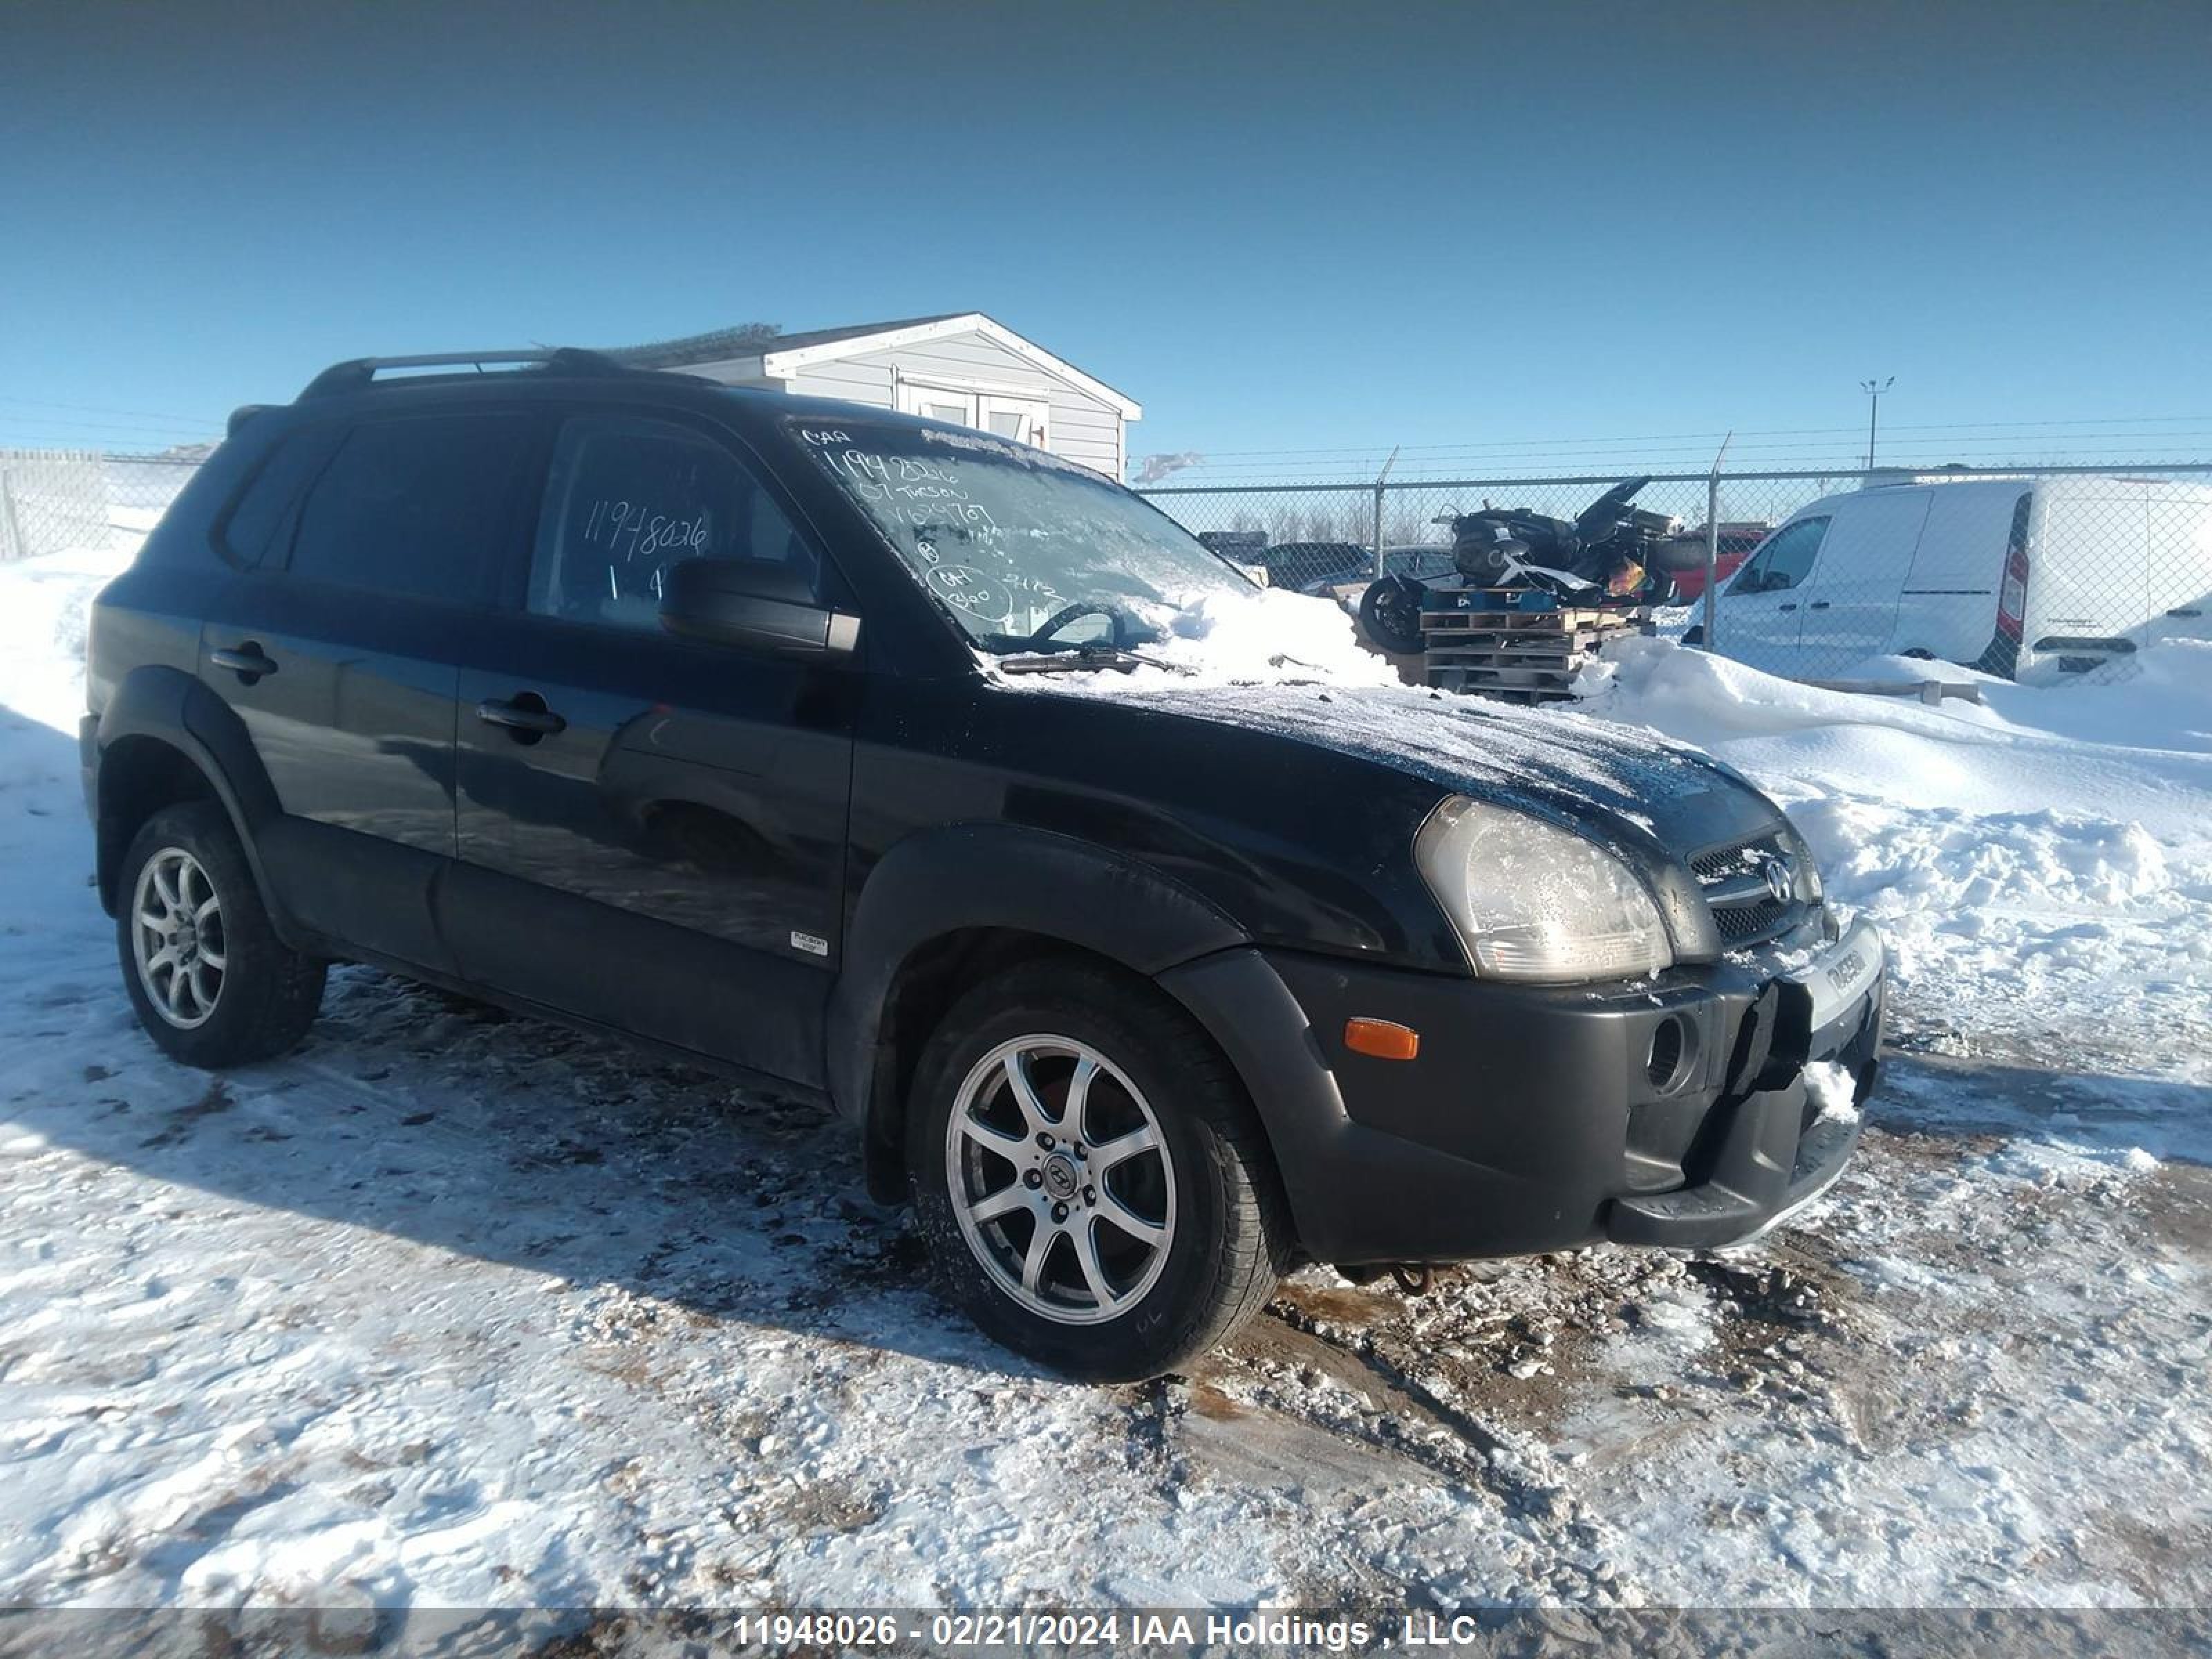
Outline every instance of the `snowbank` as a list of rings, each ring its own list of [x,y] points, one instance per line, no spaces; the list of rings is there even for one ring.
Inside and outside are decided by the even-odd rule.
[[[2212,1072],[2212,644],[2177,641],[2145,653],[2141,677],[2120,684],[2023,688],[1952,667],[1899,659],[1865,665],[1885,679],[1923,675],[1981,680],[1984,703],[1942,703],[1820,690],[1659,639],[1621,641],[1581,679],[1583,711],[1697,744],[1746,772],[1784,805],[1818,854],[1832,897],[1878,917],[1893,942],[1905,1028],[1957,1046],[2021,1048],[2051,1060],[2088,1056],[2113,1069],[2200,1078]]]

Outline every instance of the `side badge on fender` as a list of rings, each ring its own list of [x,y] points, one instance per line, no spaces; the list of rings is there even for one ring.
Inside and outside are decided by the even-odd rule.
[[[826,957],[830,951],[829,942],[824,939],[801,932],[794,931],[790,933],[790,944],[794,949],[811,955]]]

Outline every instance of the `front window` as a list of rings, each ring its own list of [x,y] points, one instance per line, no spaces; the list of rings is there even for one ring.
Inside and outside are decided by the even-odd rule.
[[[1800,586],[1813,567],[1830,520],[1826,516],[1794,520],[1771,533],[1741,569],[1728,591],[1731,596]]]
[[[1044,650],[1100,641],[1127,647],[1174,633],[1178,617],[1212,597],[1251,597],[1254,584],[1171,520],[1125,489],[1067,461],[971,431],[799,420],[789,425],[793,436],[863,510],[901,558],[978,648],[998,653]]]
[[[818,575],[814,555],[772,497],[733,453],[720,443],[685,427],[626,411],[579,415],[564,424],[549,471],[531,568],[527,608],[537,615],[659,632],[659,602],[668,568],[690,558],[766,561],[790,566],[811,586]]]

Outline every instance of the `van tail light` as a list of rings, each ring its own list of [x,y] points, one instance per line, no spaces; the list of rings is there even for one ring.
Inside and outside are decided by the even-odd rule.
[[[2026,594],[2030,567],[2027,548],[2027,526],[2031,497],[2025,493],[2020,497],[2013,517],[2006,564],[2001,590],[1996,629],[1998,635],[2017,646],[2023,639]]]

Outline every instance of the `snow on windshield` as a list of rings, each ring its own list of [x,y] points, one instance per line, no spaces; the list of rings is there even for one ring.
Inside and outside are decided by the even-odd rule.
[[[1255,591],[1251,583],[1164,516],[1118,486],[1064,459],[983,434],[928,428],[805,421],[791,428],[801,446],[861,507],[900,556],[974,642],[992,653],[1096,641],[1133,646],[1165,637],[1192,607]]]

